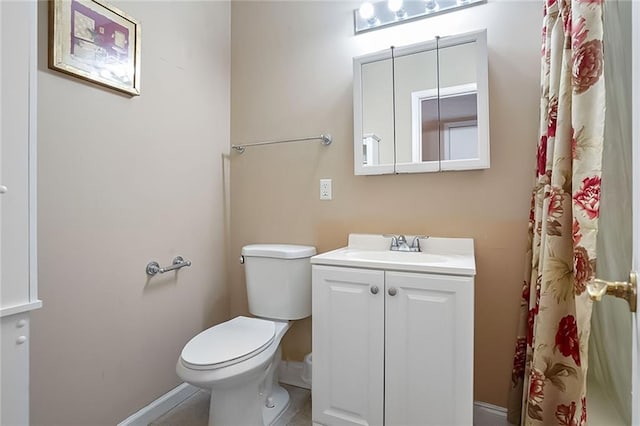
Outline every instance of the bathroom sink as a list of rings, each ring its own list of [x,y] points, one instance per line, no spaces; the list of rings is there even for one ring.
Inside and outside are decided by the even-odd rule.
[[[467,275],[471,276],[475,275],[475,268],[473,240],[466,238],[428,238],[420,240],[422,252],[391,251],[389,248],[391,239],[382,235],[368,234],[350,234],[348,246],[312,257],[310,263],[334,266],[359,267],[378,269],[437,273],[444,274]],[[406,240],[411,241],[410,235]]]
[[[397,262],[410,263],[445,263],[451,258],[446,255],[441,255],[422,252],[409,252],[385,250],[386,251],[373,250],[351,249],[347,248],[344,252],[344,254],[347,258],[358,259],[365,261]]]

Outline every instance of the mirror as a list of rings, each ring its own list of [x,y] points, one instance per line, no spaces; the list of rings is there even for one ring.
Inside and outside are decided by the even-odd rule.
[[[421,171],[438,171],[439,146],[438,127],[438,58],[435,43],[430,43],[427,50],[411,53],[411,49],[403,55],[403,49],[394,49],[395,122],[396,132],[396,172],[410,171],[414,164],[420,164],[425,168]]]
[[[394,159],[394,134],[393,111],[393,66],[391,58],[366,63],[362,65],[362,133],[361,141],[362,147],[362,161],[363,165],[393,169]]]
[[[489,168],[488,66],[485,30],[477,32],[442,38],[414,45],[390,49],[354,59],[354,154],[356,175],[424,172]]]

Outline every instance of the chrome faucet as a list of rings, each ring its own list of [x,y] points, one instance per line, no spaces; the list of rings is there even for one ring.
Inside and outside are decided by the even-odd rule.
[[[419,239],[426,237],[423,235],[419,235],[414,237],[411,244],[409,245],[405,236],[401,234],[397,236],[393,235],[384,235],[391,238],[390,251],[416,252],[420,252],[421,250]]]
[[[396,245],[394,249],[393,243],[393,239],[392,241],[391,250],[402,251],[411,251],[411,247],[408,244],[405,236],[403,235],[399,235],[396,239]]]

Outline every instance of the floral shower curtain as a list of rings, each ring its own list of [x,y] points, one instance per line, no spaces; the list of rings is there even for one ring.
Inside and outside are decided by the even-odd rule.
[[[547,0],[544,8],[541,80],[542,86],[540,139],[538,144],[536,185],[532,198],[529,229],[530,242],[521,303],[521,313],[509,399],[509,420],[512,424],[577,426],[586,425],[586,381],[588,341],[590,332],[591,305],[585,284],[595,276],[596,240],[598,225],[605,102],[603,67],[603,43],[602,0]]]

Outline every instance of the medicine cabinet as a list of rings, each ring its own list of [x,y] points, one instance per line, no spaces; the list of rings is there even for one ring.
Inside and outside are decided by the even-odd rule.
[[[488,64],[486,30],[438,38],[433,40],[408,46],[391,48],[383,51],[354,58],[354,169],[356,175],[367,175],[481,169],[488,168],[490,163],[489,152]]]

